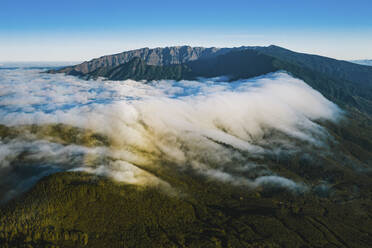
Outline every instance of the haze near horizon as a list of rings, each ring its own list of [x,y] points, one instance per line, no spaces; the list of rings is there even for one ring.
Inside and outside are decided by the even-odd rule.
[[[280,1],[245,1],[233,0],[227,5],[220,1],[188,1],[187,4],[168,1],[138,1],[134,2],[122,1],[75,1],[69,0],[59,3],[42,0],[32,1],[17,1],[3,0],[0,12],[0,61],[83,61],[109,54],[145,47],[159,47],[181,45],[212,47],[259,46],[278,45],[295,51],[316,54],[344,60],[365,59],[372,59],[372,49],[368,49],[372,43],[372,21],[369,17],[372,5],[369,1],[358,0],[351,3],[347,1],[321,1],[317,0],[305,3],[290,0]]]

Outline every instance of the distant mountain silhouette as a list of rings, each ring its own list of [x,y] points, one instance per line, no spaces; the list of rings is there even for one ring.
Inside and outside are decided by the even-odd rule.
[[[354,60],[350,61],[350,62],[362,65],[365,65],[372,66],[372,59],[370,60]]]

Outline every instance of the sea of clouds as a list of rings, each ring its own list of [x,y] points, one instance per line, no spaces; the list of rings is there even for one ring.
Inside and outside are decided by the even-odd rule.
[[[0,124],[17,129],[31,125],[41,126],[58,123],[93,131],[108,137],[111,143],[107,146],[90,147],[74,144],[62,144],[43,137],[33,135],[26,133],[12,138],[4,137],[0,139],[0,181],[7,182],[7,189],[2,192],[9,198],[25,189],[45,175],[59,171],[71,170],[88,172],[106,176],[125,183],[144,185],[160,185],[171,187],[168,183],[152,174],[147,168],[161,168],[163,164],[171,165],[178,170],[192,170],[215,180],[253,187],[269,185],[275,185],[293,190],[306,187],[300,183],[274,174],[265,165],[253,163],[251,158],[258,158],[264,155],[271,154],[298,152],[298,141],[316,147],[322,147],[330,136],[316,121],[320,120],[337,121],[342,114],[339,108],[305,83],[283,72],[272,73],[260,77],[232,82],[226,82],[225,78],[201,79],[194,81],[178,81],[164,80],[152,82],[92,80],[88,81],[61,74],[46,74],[39,70],[11,69],[13,70],[0,70]],[[22,171],[27,169],[32,172],[23,175]],[[5,188],[5,183],[0,183],[0,187]]]

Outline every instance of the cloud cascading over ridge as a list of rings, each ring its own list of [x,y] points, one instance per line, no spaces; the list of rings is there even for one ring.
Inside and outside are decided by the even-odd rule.
[[[341,114],[340,109],[302,81],[294,78],[284,72],[279,72],[252,79],[242,80],[229,83],[220,78],[178,82],[165,80],[145,83],[128,80],[124,81],[84,80],[60,74],[55,75],[43,74],[36,70],[0,70],[0,123],[11,129],[26,130],[31,125],[42,127],[52,124],[63,124],[86,130],[92,130],[107,137],[109,144],[96,147],[88,147],[83,144],[63,144],[45,135],[36,135],[27,131],[15,137],[3,137],[0,144],[0,179],[12,173],[16,167],[29,165],[24,161],[32,161],[33,166],[49,164],[60,170],[81,170],[111,177],[116,180],[134,184],[153,184],[170,185],[148,172],[145,168],[161,167],[163,163],[171,164],[177,169],[189,168],[208,177],[223,181],[252,186],[276,185],[292,189],[303,186],[288,179],[273,174],[266,166],[253,163],[250,158],[281,152],[296,152],[296,142],[302,142],[315,147],[323,146],[328,137],[326,131],[314,121],[321,120],[337,121]],[[18,152],[28,151],[21,162],[18,157]],[[261,168],[258,173],[251,172],[257,167]],[[73,147],[73,152],[69,152],[69,147]]]

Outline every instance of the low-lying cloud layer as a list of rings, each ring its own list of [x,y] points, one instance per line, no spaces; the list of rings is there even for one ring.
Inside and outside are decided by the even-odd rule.
[[[303,82],[283,72],[274,73],[257,78],[228,83],[220,79],[201,79],[197,81],[182,81],[178,82],[165,80],[146,83],[129,80],[125,81],[84,81],[71,76],[42,74],[35,70],[0,70],[0,124],[19,130],[25,130],[22,134],[10,137],[3,134],[0,143],[0,181],[12,174],[22,166],[50,166],[59,170],[81,170],[107,176],[119,181],[134,184],[142,184],[169,185],[149,172],[145,168],[162,168],[163,164],[171,165],[178,170],[191,169],[210,178],[233,183],[252,186],[279,186],[294,190],[304,187],[290,180],[273,174],[265,165],[253,163],[250,158],[258,158],[266,154],[277,154],[281,152],[296,152],[298,142],[317,147],[322,147],[328,136],[325,130],[314,121],[319,120],[337,121],[340,116],[339,108]],[[30,125],[42,127],[52,124],[62,124],[93,131],[108,138],[109,145],[94,147],[83,144],[65,144],[44,134],[38,135],[29,131]]]

